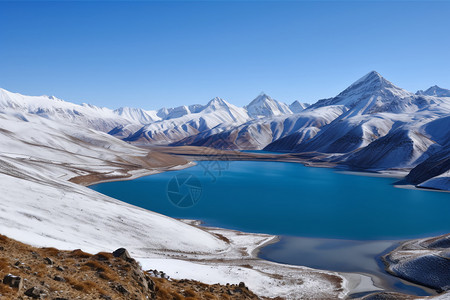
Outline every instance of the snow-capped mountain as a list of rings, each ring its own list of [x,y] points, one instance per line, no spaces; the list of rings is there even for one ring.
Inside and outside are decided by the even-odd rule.
[[[270,151],[309,152],[325,153],[329,158],[330,162],[348,165],[353,168],[379,170],[394,168],[411,168],[424,161],[436,151],[444,147],[442,128],[431,124],[450,115],[450,101],[446,98],[414,94],[396,86],[376,72],[370,72],[333,98],[321,100],[297,114],[258,119],[254,119],[235,127],[230,127],[215,133],[203,132],[177,142],[173,145],[191,145],[238,149],[264,149]]]
[[[248,115],[252,118],[272,117],[281,115],[292,114],[292,112],[289,107],[289,106],[284,103],[277,101],[273,99],[269,96],[263,93],[262,92],[259,96],[249,103],[246,107]]]
[[[124,124],[130,122],[126,119],[120,117],[111,110],[86,104],[78,105],[61,100],[53,96],[26,96],[16,93],[12,93],[0,88],[0,109],[7,111],[35,114],[43,117],[57,121],[79,124],[87,127],[103,131],[108,131],[120,124]]]
[[[114,110],[108,108],[85,104],[79,105],[64,101],[53,96],[27,96],[17,93],[13,93],[0,88],[0,109],[3,111],[8,111],[34,114],[52,120],[77,124],[100,131],[107,132],[118,126],[123,126],[127,124],[147,124],[155,121],[160,120],[155,111],[147,111],[140,109],[124,107]]]
[[[412,93],[396,86],[373,70],[349,86],[334,98],[320,100],[309,106],[296,101],[289,106],[262,93],[245,107],[237,107],[218,97],[214,98],[205,105],[193,105],[149,111],[131,108],[123,108],[112,110],[85,104],[77,105],[47,96],[31,97],[0,90],[0,109],[9,113],[28,113],[59,122],[71,123],[106,132],[113,136],[131,143],[141,144],[186,145],[208,146],[224,149],[261,149],[275,151],[322,153],[321,159],[359,169],[382,170],[393,168],[411,169],[424,163],[426,167],[433,165],[426,162],[433,157],[442,158],[439,154],[449,146],[447,121],[450,114],[450,98],[446,97],[449,91],[435,86],[424,92]]]
[[[334,120],[324,127],[312,138],[308,140],[295,140],[301,131],[269,144],[265,149],[274,151],[278,149],[296,152],[316,152],[334,154],[333,160],[359,169],[371,169],[382,170],[392,168],[411,168],[425,160],[436,150],[443,147],[441,141],[442,130],[435,126],[431,126],[432,123],[450,114],[450,100],[443,98],[413,94],[394,85],[375,72],[371,72],[353,84],[334,98],[319,101],[308,108],[306,112],[311,112],[324,107],[330,110],[342,107],[342,113]]]
[[[367,114],[379,112],[383,112],[402,113],[415,110],[427,104],[420,101],[421,98],[417,98],[414,94],[396,86],[381,76],[378,72],[372,71],[355,82],[337,96],[333,98],[321,100],[307,108],[312,109],[325,106],[341,106],[348,110],[350,114],[354,115],[359,114]]]
[[[324,153],[334,153],[341,154],[340,161],[357,168],[366,169],[382,169],[398,167],[411,167],[426,159],[428,148],[436,146],[435,131],[426,132],[425,127],[430,122],[450,114],[450,103],[447,99],[413,94],[394,85],[375,72],[370,72],[334,98],[322,100],[310,106],[305,112],[312,112],[320,108],[326,108],[328,111],[342,109],[342,113],[334,120],[324,127],[311,139],[297,141],[296,137],[302,132],[296,132],[282,140],[278,140],[267,146],[267,150],[286,150],[296,152],[307,152],[314,151]],[[286,143],[288,139],[290,143]]]
[[[296,101],[289,105],[289,109],[294,113],[298,113],[306,109],[306,108],[311,105],[307,103],[300,103],[300,102],[296,100]]]
[[[415,94],[420,95],[424,95],[440,97],[450,97],[450,90],[442,88],[438,87],[440,86],[435,85],[427,89],[426,91],[420,90]]]
[[[168,118],[167,119],[151,123],[140,128],[136,131],[125,138],[125,141],[137,143],[169,144],[200,133],[212,130],[214,127],[217,131],[228,126],[237,126],[251,119],[244,108],[240,108],[231,104],[220,98],[217,97],[208,102],[209,103],[201,108],[197,107],[199,112],[182,114],[180,117]],[[131,125],[123,127],[119,127],[109,132],[116,137],[125,130],[129,130]],[[188,107],[183,108],[188,110]]]
[[[185,106],[181,106],[173,108],[163,108],[159,110],[158,109],[157,116],[161,119],[169,119],[178,118],[188,114],[201,112],[200,111],[204,108],[204,106],[199,104],[195,104],[193,105]]]
[[[249,121],[238,126],[221,127],[220,130],[212,130],[188,137],[172,144],[177,146],[182,145],[192,145],[213,147],[223,149],[240,149],[249,150],[262,149],[272,142],[280,140],[294,132],[302,132],[296,140],[308,140],[315,136],[321,127],[327,124],[336,118],[339,114],[334,110],[327,111],[323,108],[312,112],[303,112],[296,114],[285,115],[271,118],[255,119]],[[282,149],[274,149],[274,151],[279,151]]]
[[[142,124],[147,124],[152,122],[161,120],[162,119],[158,116],[156,111],[146,111],[142,109],[126,107],[121,107],[121,108],[114,110],[114,113],[121,117],[122,117],[131,122],[136,122]]]

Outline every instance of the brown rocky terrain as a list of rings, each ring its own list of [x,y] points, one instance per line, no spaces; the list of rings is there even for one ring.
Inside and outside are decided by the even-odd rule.
[[[0,299],[50,299],[54,300],[75,299],[159,299],[163,300],[168,299],[260,299],[248,289],[244,283],[237,285],[209,285],[191,280],[173,280],[169,278],[162,272],[154,270],[148,271],[143,271],[139,263],[129,256],[128,252],[122,248],[111,253],[101,252],[94,255],[86,253],[81,250],[63,251],[53,248],[36,248],[16,241],[0,234]]]

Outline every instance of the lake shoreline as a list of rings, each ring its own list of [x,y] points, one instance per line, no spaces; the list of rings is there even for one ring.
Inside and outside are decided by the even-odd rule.
[[[323,164],[315,165],[310,165],[304,161],[300,160],[283,159],[281,160],[265,157],[265,155],[258,155],[257,153],[256,157],[250,158],[246,155],[237,160],[248,161],[268,161],[294,163],[300,163],[306,166],[325,168],[331,168],[336,172],[352,175],[375,177],[381,177],[398,178],[400,177],[399,173],[388,173],[390,174],[354,171],[349,171],[340,169],[335,166],[324,166]],[[152,175],[163,172],[184,169],[195,165],[195,162],[188,162],[187,164],[154,170],[146,170],[141,173],[137,172],[131,176],[120,178],[104,178],[100,181],[93,181],[87,185],[89,186],[95,184],[103,182],[130,180],[138,178],[143,176]],[[259,257],[258,255],[262,248],[280,241],[280,236],[273,236],[269,239],[256,246],[254,245],[254,247],[250,256],[254,259],[269,262],[276,263],[275,261],[267,260]],[[222,232],[233,231],[228,229],[205,226],[198,220],[190,224],[204,230],[208,231],[212,228],[215,230],[222,230]],[[226,159],[216,159],[220,157],[213,158],[209,155],[207,155],[205,160],[233,160],[228,157]],[[361,282],[357,283],[357,279],[354,283],[348,282],[349,286],[361,284]],[[368,287],[366,282],[366,288],[374,292],[373,286]],[[364,273],[354,272],[356,274],[367,276],[368,274]],[[239,231],[235,231],[245,235],[254,235]],[[287,267],[293,267],[297,265],[284,265]],[[353,280],[352,276],[348,276],[349,280]],[[326,272],[335,272],[323,269]],[[357,293],[354,290],[351,294]],[[364,290],[364,288],[359,287],[359,289]],[[205,156],[200,157],[205,158]]]

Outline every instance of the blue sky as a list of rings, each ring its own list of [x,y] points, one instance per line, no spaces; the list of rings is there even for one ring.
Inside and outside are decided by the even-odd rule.
[[[450,89],[450,2],[322,1],[256,2],[187,1],[169,2],[65,2],[1,2],[0,7],[0,87],[17,92],[34,95],[47,94],[78,103],[85,102],[108,107],[130,106],[150,109],[205,102],[217,95],[237,105],[245,105],[262,91],[281,101],[290,102],[297,100],[311,103],[321,98],[334,96],[360,77],[372,70],[376,70],[393,83],[410,90],[424,89],[435,84]]]

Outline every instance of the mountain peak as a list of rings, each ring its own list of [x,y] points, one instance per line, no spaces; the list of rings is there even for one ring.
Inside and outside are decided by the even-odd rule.
[[[207,106],[228,106],[228,103],[223,99],[219,97],[216,97],[214,98],[208,102]]]
[[[321,107],[331,105],[341,105],[352,111],[347,114],[363,114],[382,111],[387,111],[391,112],[396,111],[400,111],[407,108],[409,100],[402,100],[405,99],[411,99],[414,95],[414,94],[396,86],[392,83],[383,77],[376,71],[372,71],[367,74],[356,81],[334,98],[320,100],[311,107]]]
[[[382,84],[386,84],[393,85],[376,71],[371,71],[353,83],[349,88],[362,85],[371,85],[376,84],[380,85]]]
[[[306,103],[301,103],[297,100],[296,100],[291,104],[289,105],[289,109],[294,113],[298,113],[302,111],[308,107],[310,105]]]
[[[418,95],[422,95],[440,97],[450,97],[450,90],[442,88],[436,85],[433,86],[424,91],[423,90],[419,90],[419,91],[415,93]]]
[[[288,114],[292,113],[288,106],[284,103],[275,100],[266,94],[265,93],[261,93],[245,107],[249,115],[253,118],[257,118],[275,116],[284,114]]]
[[[352,84],[346,89],[337,96],[340,97],[348,97],[353,95],[374,94],[389,94],[396,95],[400,97],[404,97],[412,95],[411,93],[396,86],[385,78],[375,71],[372,71],[367,74],[356,81]]]

